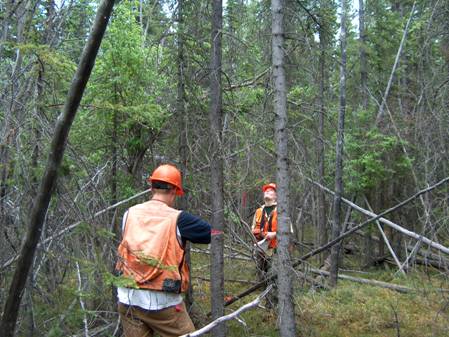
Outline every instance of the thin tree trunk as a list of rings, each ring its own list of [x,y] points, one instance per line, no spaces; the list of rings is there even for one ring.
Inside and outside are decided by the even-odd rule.
[[[284,18],[285,2],[282,0],[272,0],[271,4],[272,16],[272,64],[274,91],[275,135],[275,140],[277,153],[276,170],[276,175],[278,198],[278,225],[277,232],[278,246],[277,257],[275,264],[277,276],[279,304],[278,311],[278,315],[280,322],[280,335],[283,337],[292,337],[296,336],[296,329],[293,297],[291,257],[289,253],[291,220],[289,214],[289,202],[288,198],[289,192],[288,151],[287,110],[287,93],[284,63]]]
[[[360,55],[360,78],[361,100],[361,105],[363,110],[366,111],[368,108],[368,76],[367,67],[366,44],[365,17],[365,7],[364,0],[359,0],[359,37],[360,47],[359,51]],[[371,253],[373,247],[373,243],[371,237],[371,227],[367,227],[365,231],[364,245],[366,254],[364,256],[364,263],[367,265],[371,265],[373,256]]]
[[[186,177],[187,169],[187,120],[188,122],[185,106],[185,69],[184,65],[185,61],[184,54],[184,42],[183,38],[184,30],[183,10],[184,4],[184,0],[178,0],[178,21],[177,44],[177,60],[178,64],[177,75],[178,79],[177,86],[177,109],[179,125],[179,157],[180,167],[183,177]],[[186,305],[188,311],[190,309],[193,303],[193,290],[192,283],[190,283],[186,296]],[[191,264],[191,247],[188,241],[186,248],[186,262],[190,268]],[[186,209],[187,203],[187,196],[183,196],[179,202],[180,209]],[[190,269],[189,270],[189,277],[190,275]]]
[[[211,179],[212,213],[211,268],[211,305],[212,319],[216,319],[224,315],[224,214],[223,210],[224,206],[223,195],[223,161],[221,153],[222,145],[222,129],[223,125],[222,116],[222,84],[221,80],[222,38],[222,0],[213,0],[211,46],[210,83],[210,134],[212,154],[211,155]],[[218,337],[225,336],[225,325],[221,324],[213,329],[213,335]]]
[[[64,108],[62,115],[58,118],[53,139],[51,145],[46,169],[40,185],[36,200],[29,217],[29,224],[27,233],[15,272],[13,276],[4,310],[0,329],[5,337],[13,337],[23,291],[39,240],[52,193],[56,184],[58,170],[62,161],[69,131],[74,118],[95,61],[113,6],[113,0],[104,0],[98,9],[93,28],[84,50],[76,73],[73,79]]]
[[[327,33],[324,28],[328,26],[324,22],[324,11],[326,1],[321,0],[320,9],[323,13],[319,33],[320,46],[319,67],[319,120],[317,146],[318,168],[318,180],[320,184],[324,184],[325,170],[324,134],[325,103],[324,104],[325,98],[326,70],[325,72],[326,62]],[[326,215],[325,194],[321,189],[317,190],[318,202],[318,211],[317,246],[321,246],[328,241],[327,232],[327,220]],[[322,253],[319,257],[320,264],[323,260]]]
[[[367,84],[368,80],[367,66],[366,47],[365,17],[364,0],[359,0],[359,31],[360,51],[359,49],[360,55],[360,77],[361,99],[362,107],[365,111],[368,107],[368,88]]]
[[[116,204],[118,200],[117,182],[118,180],[117,176],[118,164],[119,159],[118,158],[118,131],[119,123],[118,116],[118,112],[115,108],[112,112],[112,121],[111,144],[112,165],[111,170],[111,203]],[[115,208],[111,213],[112,218],[113,222],[112,225],[114,235],[115,234],[116,238],[120,238],[122,234],[121,223],[115,215],[117,211]],[[118,89],[116,84],[114,84],[114,102],[117,106],[119,104]],[[112,267],[115,268],[115,266]]]
[[[117,190],[117,175],[118,153],[118,113],[116,109],[113,109],[112,114],[112,123],[111,146],[112,161],[111,176],[111,188],[112,204],[116,203],[118,199]],[[114,96],[115,104],[119,104],[118,100],[117,91],[116,85],[113,86],[115,91]]]
[[[345,107],[346,109],[346,0],[341,0],[341,27],[340,36],[341,54],[340,77],[340,104],[338,118],[338,126],[336,148],[336,163],[335,186],[335,193],[333,205],[333,214],[332,239],[339,237],[341,225],[340,223],[341,207],[341,198],[343,194],[343,159],[344,137]],[[331,287],[336,285],[338,276],[339,246],[336,245],[331,248],[331,258],[330,277],[329,282]]]

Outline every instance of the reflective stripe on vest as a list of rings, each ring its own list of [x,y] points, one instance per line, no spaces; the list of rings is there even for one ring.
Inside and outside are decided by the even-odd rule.
[[[177,229],[177,220],[181,212],[168,206],[160,201],[150,200],[150,201],[134,206],[129,209],[123,234],[123,239],[118,248],[119,258],[116,268],[121,272],[123,276],[134,280],[138,288],[178,293],[187,291],[189,280],[188,268],[184,258],[185,251],[178,241],[176,233]]]

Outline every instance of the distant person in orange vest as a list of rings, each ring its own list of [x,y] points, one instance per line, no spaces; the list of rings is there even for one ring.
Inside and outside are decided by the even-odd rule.
[[[254,215],[252,226],[252,232],[258,243],[255,256],[257,271],[257,275],[260,282],[265,278],[266,274],[270,268],[271,258],[277,247],[276,230],[277,232],[277,193],[276,191],[277,187],[275,183],[271,183],[263,185],[262,189],[264,202],[263,206],[257,209]]]
[[[178,336],[192,332],[196,329],[188,314],[181,294],[187,291],[189,284],[189,271],[185,259],[185,249],[186,241],[207,244],[211,242],[211,227],[209,223],[185,211],[180,211],[173,208],[176,197],[184,194],[180,172],[175,166],[166,164],[157,167],[149,178],[151,185],[152,197],[149,201],[133,206],[124,214],[122,227],[123,237],[118,249],[119,260],[117,264],[117,269],[124,279],[123,284],[117,288],[118,304],[118,310],[123,327],[125,337],[149,337],[156,333],[163,337]]]

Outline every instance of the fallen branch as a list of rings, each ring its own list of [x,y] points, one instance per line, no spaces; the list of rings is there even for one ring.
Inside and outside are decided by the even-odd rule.
[[[407,293],[413,291],[413,289],[408,287],[403,286],[389,283],[381,281],[374,280],[362,278],[359,278],[347,275],[342,274],[338,274],[338,278],[341,279],[359,283],[366,284],[378,287],[386,288],[392,290],[403,293]],[[329,276],[329,272],[313,268],[311,268],[307,270],[309,270],[314,273],[317,274],[324,276]]]
[[[224,256],[225,258],[241,260],[249,261],[253,261],[253,259],[245,256],[233,255],[229,255],[225,254]],[[191,248],[191,251],[197,253],[203,254],[210,255],[210,250],[206,250],[194,248]]]
[[[236,283],[253,284],[254,284],[257,282],[248,280],[229,279],[224,279],[225,282]],[[190,278],[194,279],[198,279],[203,281],[207,281],[209,282],[212,280],[209,278],[198,276],[193,276]]]
[[[264,297],[273,289],[271,284],[267,289],[254,300],[251,302],[241,307],[232,313],[218,318],[202,328],[194,332],[180,336],[181,337],[192,337],[199,336],[211,330],[215,327],[221,323],[234,318],[238,318],[238,315],[256,306],[258,306],[262,299]]]

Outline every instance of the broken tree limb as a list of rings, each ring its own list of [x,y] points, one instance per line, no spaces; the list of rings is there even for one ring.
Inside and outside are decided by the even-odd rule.
[[[354,277],[349,275],[339,274],[338,277],[339,279],[348,280],[354,282],[371,285],[373,286],[385,288],[403,293],[407,293],[413,291],[413,289],[408,287],[403,286],[375,280]],[[314,273],[320,275],[329,276],[329,272],[313,268],[311,268],[307,270],[309,270]]]
[[[235,283],[251,284],[255,284],[257,282],[249,280],[229,279],[224,279],[224,282]],[[198,276],[193,276],[190,278],[210,282],[211,280],[211,279],[206,277]]]
[[[328,249],[346,237],[358,231],[369,223],[380,219],[384,216],[396,210],[425,193],[440,186],[449,181],[449,177],[446,177],[435,184],[425,189],[419,191],[415,194],[403,201],[356,226],[353,227],[333,240],[330,241],[326,244],[311,251],[303,256],[291,266],[294,268],[299,265],[307,259]],[[260,282],[236,296],[225,302],[225,307],[244,297],[262,287],[267,283],[275,279],[278,275],[270,275],[264,280]],[[311,183],[331,193],[331,191],[320,184],[308,178],[307,178]],[[345,202],[350,202],[343,198],[341,199]]]
[[[148,190],[143,191],[128,198],[118,202],[106,208],[95,213],[91,218],[91,220],[111,210],[136,198],[146,194],[150,192],[150,189],[146,189]],[[71,231],[82,223],[87,220],[82,220],[68,226],[51,236],[43,240],[38,244],[37,248],[39,248],[43,245],[66,233]],[[11,265],[15,261],[19,258],[18,254],[10,259],[1,266],[1,270]]]
[[[376,214],[365,209],[359,206],[347,199],[343,198],[342,199],[343,202],[352,207],[361,213],[373,218],[367,220],[370,222],[377,220],[402,233],[417,240],[420,240],[430,246],[446,254],[449,254],[449,248],[446,247],[421,235],[414,232],[408,230],[396,224],[391,221],[384,218],[382,216],[396,210],[400,208],[412,200],[429,191],[449,181],[449,177],[446,177],[435,184],[429,187],[418,192],[414,195],[410,197],[402,202],[383,212],[379,214],[381,216],[376,216]],[[310,179],[308,179],[311,183],[329,193],[333,195],[334,192],[318,183]]]
[[[271,284],[267,289],[254,300],[245,305],[241,307],[237,310],[232,313],[218,318],[202,328],[194,332],[180,336],[181,337],[194,337],[199,336],[209,331],[221,323],[225,321],[230,320],[234,318],[238,318],[241,313],[259,305],[263,297],[264,297],[273,289]]]
[[[384,240],[384,241],[388,248],[394,260],[398,267],[400,272],[405,276],[406,274],[404,270],[391,245],[388,239],[379,222],[380,221],[376,221],[376,224]],[[369,203],[367,198],[364,195],[364,199],[367,206],[371,212],[373,211]]]
[[[247,261],[253,261],[253,259],[245,256],[238,255],[234,255],[224,254],[224,257],[230,259],[242,260]],[[191,251],[197,253],[209,255],[211,254],[210,250],[201,249],[195,248],[191,248]]]

